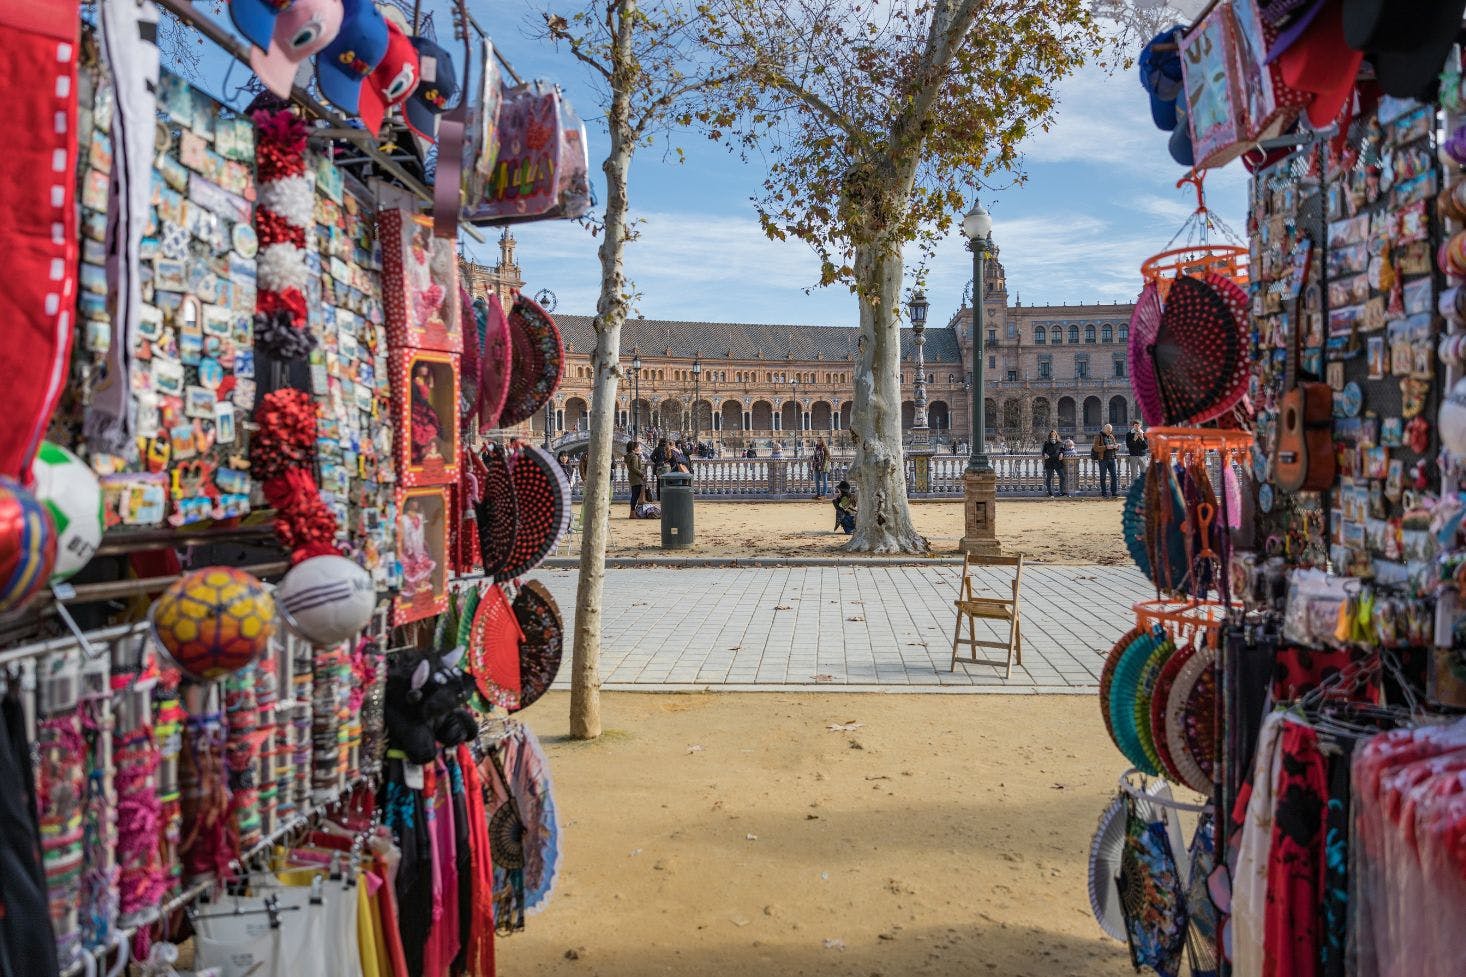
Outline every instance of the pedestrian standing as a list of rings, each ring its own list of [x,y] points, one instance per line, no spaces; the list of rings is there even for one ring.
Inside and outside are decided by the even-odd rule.
[[[1068,496],[1064,456],[1064,443],[1060,438],[1056,429],[1051,429],[1042,447],[1046,491],[1049,498],[1055,495],[1053,488],[1054,478],[1057,474],[1060,496]]]
[[[1100,433],[1096,435],[1092,445],[1091,457],[1099,463],[1102,497],[1107,498],[1118,495],[1118,478],[1117,465],[1119,442],[1114,436],[1112,424],[1105,424]]]
[[[1148,458],[1149,446],[1147,437],[1140,420],[1136,419],[1131,422],[1130,429],[1126,436],[1127,460],[1127,468],[1129,475],[1132,479],[1138,476],[1145,468]]]
[[[651,472],[655,482],[656,498],[660,501],[661,476],[671,469],[668,459],[671,451],[671,446],[667,438],[661,437],[651,455]]]
[[[819,438],[816,442],[810,462],[814,477],[814,499],[823,499],[828,492],[829,482],[830,457],[828,448],[823,438]]]
[[[630,490],[630,518],[638,518],[638,507],[643,497],[645,478],[645,462],[641,456],[639,443],[635,440],[628,442],[625,454],[625,462]]]

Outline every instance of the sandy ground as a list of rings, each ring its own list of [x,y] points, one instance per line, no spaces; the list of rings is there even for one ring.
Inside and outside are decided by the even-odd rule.
[[[1131,974],[1126,947],[1103,936],[1088,910],[1086,863],[1092,831],[1124,763],[1106,737],[1094,697],[807,694],[606,694],[603,703],[606,736],[593,744],[566,740],[568,697],[553,692],[525,716],[548,750],[562,825],[562,876],[549,903],[521,933],[498,941],[499,971],[517,977],[632,977],[669,973],[681,977],[975,975],[1006,977],[1120,977]]]
[[[708,557],[847,556],[841,549],[848,537],[830,529],[834,524],[830,501],[792,502],[697,502],[695,510],[695,544],[691,549],[671,551],[671,555]],[[1005,552],[1020,552],[1039,563],[1120,565],[1129,561],[1121,533],[1121,502],[1108,500],[1062,499],[1058,500],[999,502],[997,512],[998,536]],[[951,555],[964,533],[962,504],[958,502],[916,502],[911,505],[917,530],[926,536],[937,555]],[[630,520],[624,502],[612,506],[612,533],[608,555],[620,557],[654,557],[669,553],[660,547],[660,523],[656,520]],[[578,552],[579,538],[577,533],[562,554]]]

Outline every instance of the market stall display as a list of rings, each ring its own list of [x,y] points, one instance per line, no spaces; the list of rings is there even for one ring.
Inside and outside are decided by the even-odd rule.
[[[1176,973],[1186,944],[1193,973],[1366,975],[1400,969],[1443,977],[1460,969],[1445,929],[1409,923],[1460,912],[1459,890],[1441,873],[1466,812],[1450,799],[1459,794],[1461,657],[1465,650],[1462,442],[1453,385],[1459,383],[1463,221],[1462,62],[1458,42],[1464,4],[1450,0],[1408,18],[1384,4],[1339,0],[1301,4],[1228,0],[1208,6],[1197,23],[1160,34],[1142,52],[1140,77],[1158,127],[1185,131],[1187,184],[1238,158],[1252,175],[1245,256],[1203,238],[1148,261],[1130,335],[1132,385],[1151,430],[1153,463],[1124,506],[1129,551],[1156,586],[1156,598],[1134,605],[1137,626],[1114,645],[1101,677],[1103,718],[1131,773],[1101,824],[1094,850],[1119,863],[1121,882],[1090,896],[1103,929],[1117,936],[1110,899],[1118,897],[1135,966]],[[1122,841],[1120,810],[1135,803],[1135,775],[1183,787],[1200,798],[1188,874],[1178,844],[1163,844],[1154,819],[1129,817]],[[1178,92],[1170,59],[1173,49],[1183,72]]]
[[[526,821],[519,906],[542,906],[554,879],[556,825],[546,763],[515,718],[553,682],[563,652],[563,625],[548,593],[525,577],[553,547],[568,518],[568,489],[500,416],[510,390],[540,406],[559,382],[562,356],[553,319],[464,275],[459,247],[426,205],[463,195],[458,172],[498,174],[499,61],[463,4],[441,23],[362,0],[231,1],[226,7],[105,1],[86,10],[62,2],[19,18],[0,13],[18,69],[16,121],[29,129],[10,165],[49,182],[4,181],[17,277],[4,302],[16,327],[0,354],[13,380],[0,447],[0,645],[7,836],[0,971],[55,977],[177,961],[176,939],[189,939],[195,964],[225,973],[347,972],[412,977],[494,973],[495,897],[504,816],[487,772],[507,770]],[[577,217],[589,206],[583,128],[565,96],[547,82],[524,87],[553,112],[556,151],[542,212],[515,212],[513,220]],[[215,94],[176,73],[156,46],[162,18],[262,81]],[[435,160],[434,142],[472,112],[475,125],[462,161]],[[495,695],[482,695],[463,661],[488,671],[483,649],[491,646]],[[516,309],[514,335],[534,338],[516,361],[502,302]],[[484,537],[499,553],[484,577],[473,565]],[[432,913],[435,880],[453,890],[449,913]],[[496,494],[481,534],[470,516]],[[227,889],[231,911],[210,907]]]

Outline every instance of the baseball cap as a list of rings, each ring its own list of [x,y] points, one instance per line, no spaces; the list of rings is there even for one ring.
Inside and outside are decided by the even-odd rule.
[[[387,51],[389,36],[386,22],[370,0],[343,0],[343,22],[335,39],[320,52],[316,59],[317,80],[323,95],[336,107],[353,116],[359,113],[360,95],[364,81],[383,59]]]
[[[440,115],[452,106],[458,93],[458,80],[452,58],[448,51],[433,41],[423,37],[416,37],[411,39],[420,59],[421,83],[404,105],[404,114],[409,128],[418,135],[429,140],[435,140]]]
[[[263,49],[269,46],[277,17],[292,5],[292,0],[230,0],[229,10],[232,21],[243,36],[258,48]]]
[[[251,51],[250,64],[255,73],[272,93],[283,98],[289,97],[299,64],[331,43],[337,35],[343,19],[342,0],[294,0],[293,4],[275,20],[273,35],[266,50],[255,49]]]
[[[395,23],[387,22],[388,43],[385,55],[361,86],[359,101],[359,115],[366,128],[375,136],[380,130],[383,119],[387,111],[405,101],[418,88],[420,80],[420,65],[418,52],[411,41]]]

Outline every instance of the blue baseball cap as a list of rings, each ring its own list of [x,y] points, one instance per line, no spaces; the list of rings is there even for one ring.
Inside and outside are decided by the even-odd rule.
[[[1177,124],[1176,102],[1183,92],[1183,75],[1178,43],[1183,30],[1179,25],[1158,33],[1145,47],[1138,58],[1139,81],[1149,94],[1153,121],[1162,131],[1173,131]]]
[[[455,104],[458,91],[458,81],[452,57],[446,49],[426,37],[413,37],[412,42],[418,53],[422,80],[404,105],[404,114],[410,129],[418,135],[429,140],[436,140],[439,116]],[[434,73],[430,77],[429,66],[431,61]]]
[[[229,9],[231,20],[243,36],[255,46],[263,50],[268,50],[273,35],[276,18],[291,6],[294,0],[230,0]]]
[[[386,22],[371,0],[343,0],[344,16],[340,30],[335,39],[316,56],[316,75],[322,94],[333,105],[352,116],[358,115],[360,92],[364,80],[382,61],[388,49],[389,34]]]

